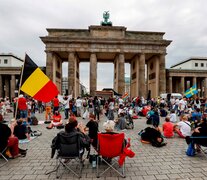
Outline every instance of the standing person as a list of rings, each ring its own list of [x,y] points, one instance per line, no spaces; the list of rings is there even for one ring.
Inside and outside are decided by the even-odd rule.
[[[66,96],[64,99],[64,107],[65,119],[68,119],[69,118],[68,114],[69,116],[69,104],[70,98]]]
[[[75,105],[76,103],[77,113],[77,117],[81,117],[82,101],[82,99],[78,96],[76,100],[76,101]]]
[[[96,120],[96,116],[98,121],[101,119],[99,119],[100,107],[100,103],[97,97],[98,96],[95,96],[93,102],[94,112],[95,118]]]
[[[27,101],[25,97],[21,94],[20,93],[18,100],[18,108],[20,116],[20,118],[24,118],[22,119],[26,120],[28,115],[27,112]]]
[[[36,103],[34,99],[32,99],[31,104],[31,117],[34,117],[35,115],[36,107]]]
[[[165,118],[165,123],[163,123],[163,134],[166,138],[170,138],[174,136],[174,132],[173,131],[174,127],[173,123],[170,122],[170,118],[168,117]]]
[[[96,148],[97,148],[97,135],[99,130],[98,129],[98,124],[96,120],[95,119],[95,115],[91,114],[89,114],[89,121],[86,125],[85,130],[88,130],[88,136],[91,138],[93,147]]]
[[[108,114],[108,119],[110,120],[114,120],[114,104],[115,106],[114,100],[115,99],[111,98],[110,97],[109,102],[108,109],[109,107]]]
[[[186,108],[187,105],[186,100],[185,98],[184,98],[180,100],[179,103],[179,115],[184,114],[184,112]]]
[[[50,100],[49,103],[48,101],[45,105],[45,118],[46,122],[48,120],[50,120],[51,112],[51,108],[52,104]]]
[[[53,100],[53,114],[55,114],[55,112],[59,110],[59,100],[57,96],[55,96],[55,98]]]
[[[93,108],[93,102],[92,98],[89,98],[88,103],[89,113],[93,113],[94,109]]]
[[[194,101],[194,109],[195,109],[199,108],[200,110],[201,106],[201,102],[199,98],[197,97]]]
[[[83,106],[83,114],[86,112],[88,103],[86,98],[84,98],[82,102]]]
[[[37,105],[38,103],[38,112],[41,113],[43,112],[43,106],[42,101],[38,101]]]

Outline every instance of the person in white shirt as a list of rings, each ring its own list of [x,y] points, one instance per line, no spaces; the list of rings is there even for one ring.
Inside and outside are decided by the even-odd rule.
[[[69,104],[70,98],[69,97],[65,97],[63,102],[64,106],[65,119],[68,119],[69,115],[68,117],[69,113]]]
[[[196,100],[194,100],[194,109],[199,108],[200,110],[201,106],[201,102],[198,97],[197,99],[196,97]]]
[[[121,107],[119,106],[124,104],[124,101],[121,97],[120,99],[119,97],[118,101],[119,107]]]
[[[180,120],[181,118],[181,121],[177,123],[175,127],[175,132],[180,136],[178,137],[184,138],[188,136],[191,136],[191,124],[188,120],[188,117],[185,115],[181,115]]]
[[[77,116],[80,117],[81,117],[81,113],[82,103],[82,99],[81,101],[80,97],[77,97],[76,103],[77,111]]]
[[[184,98],[180,100],[179,103],[179,112],[180,110],[179,115],[183,114],[186,108],[186,104],[187,106],[186,101]]]
[[[175,123],[177,122],[177,117],[174,109],[172,109],[170,115],[170,122]]]

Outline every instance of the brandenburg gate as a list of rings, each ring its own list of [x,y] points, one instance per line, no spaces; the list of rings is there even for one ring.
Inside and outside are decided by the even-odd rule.
[[[90,94],[94,95],[97,88],[97,63],[102,62],[109,62],[114,64],[114,90],[121,94],[125,94],[125,63],[130,63],[130,69],[131,81],[130,90],[131,97],[140,96],[147,97],[148,92],[150,92],[152,97],[158,96],[161,93],[166,92],[166,73],[165,64],[166,48],[172,41],[163,39],[164,32],[127,31],[127,28],[122,26],[98,26],[91,26],[87,29],[47,29],[48,35],[44,37],[40,37],[45,44],[46,60],[46,73],[58,87],[61,93],[62,69],[62,62],[68,62],[68,94],[72,94],[76,98],[79,94],[79,62],[90,62],[90,71],[89,75],[90,81]],[[104,71],[101,75],[105,76]]]

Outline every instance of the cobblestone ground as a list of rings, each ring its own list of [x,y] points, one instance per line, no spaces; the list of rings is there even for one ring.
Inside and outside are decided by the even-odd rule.
[[[194,157],[188,157],[185,153],[187,146],[184,140],[177,137],[171,139],[167,139],[167,146],[160,148],[155,148],[148,144],[142,144],[137,134],[140,130],[146,127],[145,118],[134,120],[135,124],[134,130],[129,130],[125,131],[126,137],[130,137],[132,146],[131,147],[136,154],[136,155],[133,159],[127,158],[126,161],[126,179],[134,180],[141,179],[151,180],[158,179],[207,179],[207,159],[202,153],[198,154]],[[44,173],[55,168],[56,160],[50,158],[51,152],[50,144],[53,138],[60,130],[56,129],[47,130],[45,123],[37,126],[32,126],[32,130],[40,130],[43,135],[31,141],[28,145],[28,152],[26,157],[22,157],[10,160],[6,165],[0,168],[0,180],[9,179],[56,179],[55,173],[48,175]],[[96,170],[92,168],[90,163],[86,159],[82,175],[82,179],[96,179]],[[100,178],[108,180],[123,179],[112,171]],[[76,179],[70,172],[66,171],[63,174],[62,179]],[[39,120],[43,120],[43,114],[36,114]],[[100,124],[100,128],[106,119],[102,116]],[[12,114],[8,114],[5,119],[9,120]],[[79,119],[79,120],[86,124],[86,120]],[[3,163],[1,158],[0,163]]]

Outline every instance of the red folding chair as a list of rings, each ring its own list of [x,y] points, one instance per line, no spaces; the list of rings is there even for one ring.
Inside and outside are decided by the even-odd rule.
[[[115,134],[98,133],[98,146],[97,150],[98,154],[97,159],[97,178],[104,174],[106,172],[110,169],[112,169],[117,172],[120,176],[125,177],[125,162],[120,168],[117,157],[118,158],[123,152],[123,149],[125,145],[124,134],[124,133],[117,134],[113,133]],[[103,172],[99,173],[99,162],[100,160],[108,166]],[[111,160],[111,162],[107,161],[110,160]],[[120,171],[121,169],[121,173]]]

